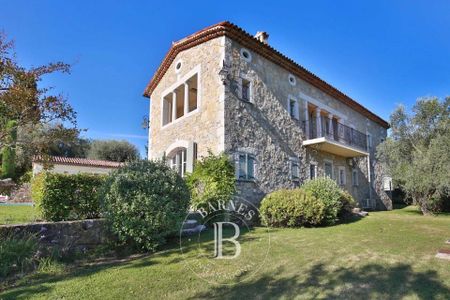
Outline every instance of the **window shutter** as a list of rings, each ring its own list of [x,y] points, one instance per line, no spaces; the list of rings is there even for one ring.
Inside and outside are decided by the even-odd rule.
[[[233,157],[235,168],[235,175],[236,179],[239,179],[239,153],[235,153],[234,155],[233,153]]]
[[[188,147],[186,153],[187,156],[186,161],[186,171],[187,173],[191,173],[193,172],[194,164],[197,158],[197,143],[193,142],[189,142]]]

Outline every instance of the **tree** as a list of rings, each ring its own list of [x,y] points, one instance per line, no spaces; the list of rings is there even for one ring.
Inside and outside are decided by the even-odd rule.
[[[202,208],[209,210],[208,205],[210,204],[217,208],[218,202],[228,203],[232,198],[235,192],[235,171],[234,166],[230,161],[229,157],[225,154],[214,155],[211,151],[207,156],[196,162],[195,167],[192,173],[187,175],[186,181],[191,193],[191,204],[195,209]]]
[[[2,165],[1,174],[3,178],[13,178],[15,175],[15,163],[16,165],[15,159],[16,157],[15,142],[17,139],[16,121],[10,121],[6,124],[7,140],[9,145],[5,145],[2,149]]]
[[[44,75],[50,74],[56,72],[69,73],[70,69],[70,65],[60,62],[52,63],[45,65],[28,69],[22,67],[16,62],[13,43],[7,40],[5,34],[0,31],[0,149],[6,146],[10,146],[18,148],[26,144],[32,151],[32,155],[45,153],[52,141],[63,138],[76,136],[79,132],[76,125],[76,113],[67,101],[62,95],[49,95],[50,88],[40,87],[39,83]],[[18,130],[24,132],[33,133],[38,127],[53,124],[52,129],[45,132],[39,139],[31,140],[23,140],[19,138],[14,141],[8,138],[10,130]],[[15,122],[14,128],[7,128],[7,124],[11,121]],[[70,126],[68,128],[60,124]],[[56,123],[60,125],[54,125]]]
[[[407,113],[405,106],[399,106],[392,114],[390,118],[391,126],[391,133],[389,138],[377,148],[377,157],[383,164],[397,184],[415,204],[419,205],[424,214],[432,213],[440,210],[450,198],[450,122],[450,96],[441,102],[437,97],[419,99],[413,107],[411,113]]]
[[[123,140],[120,141],[116,140],[94,140],[91,144],[88,154],[88,158],[93,159],[105,160],[112,161],[120,162],[131,161],[135,160],[139,158],[139,152],[137,148],[132,144],[127,141]]]

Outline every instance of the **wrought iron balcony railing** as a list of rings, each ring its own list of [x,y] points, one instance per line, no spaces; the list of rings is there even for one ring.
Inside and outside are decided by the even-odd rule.
[[[321,137],[325,137],[341,144],[349,146],[356,147],[362,150],[367,151],[367,135],[357,130],[333,120],[330,129],[330,124],[329,119],[322,117],[321,120],[321,131],[319,136],[317,129],[316,119],[308,121],[309,129],[309,135],[307,134],[306,129],[306,123],[304,120],[302,124],[303,130],[307,136],[308,139],[312,139]]]

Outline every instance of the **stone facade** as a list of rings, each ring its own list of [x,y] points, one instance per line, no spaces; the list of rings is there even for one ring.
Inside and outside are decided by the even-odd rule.
[[[224,104],[223,100],[224,88],[218,76],[221,66],[224,50],[224,37],[219,37],[180,53],[151,95],[150,113],[149,150],[148,156],[152,159],[158,159],[176,149],[193,141],[198,145],[197,152],[198,157],[206,156],[209,149],[213,152],[220,152],[224,150],[223,142],[224,130]],[[182,78],[197,67],[199,75],[198,106],[197,110],[186,115],[165,126],[162,126],[162,98],[183,82]],[[175,67],[178,62],[181,62],[181,69],[177,73]]]
[[[349,191],[360,203],[363,208],[391,209],[390,200],[382,188],[382,172],[375,159],[375,147],[386,138],[386,128],[326,93],[252,50],[244,47],[236,40],[227,36],[221,36],[182,51],[177,55],[151,94],[149,158],[154,159],[167,155],[178,147],[189,147],[188,143],[196,143],[199,157],[207,154],[208,149],[215,153],[224,152],[229,154],[238,171],[240,155],[244,153],[255,159],[255,178],[240,178],[237,171],[237,195],[257,204],[266,193],[281,188],[293,188],[300,185],[310,177],[310,163],[317,165],[317,176],[324,176],[324,162],[331,162],[333,167],[332,178],[338,179],[340,169],[344,170],[346,180],[342,187]],[[371,146],[353,157],[346,157],[323,151],[320,146],[306,146],[302,144],[308,139],[304,124],[308,124],[309,114],[308,105],[313,105],[339,118],[340,122],[358,131],[371,136]],[[183,117],[168,125],[162,127],[162,97],[182,81],[183,73],[189,72],[195,68],[201,69],[199,87],[200,103],[198,111]],[[299,176],[293,176],[293,162],[299,166]],[[357,171],[358,181],[355,185],[352,179],[353,170]],[[176,66],[181,60],[183,64],[181,72],[175,72]],[[295,105],[291,106],[291,99],[295,100]]]

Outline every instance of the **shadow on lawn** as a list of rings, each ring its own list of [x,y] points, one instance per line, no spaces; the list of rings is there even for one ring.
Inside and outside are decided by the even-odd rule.
[[[403,264],[387,267],[375,264],[366,265],[359,268],[341,268],[331,271],[326,270],[326,264],[316,264],[305,273],[289,277],[284,277],[284,270],[280,269],[273,274],[260,276],[250,282],[240,282],[231,286],[217,286],[204,293],[197,294],[190,299],[205,298],[213,298],[219,296],[223,299],[257,298],[255,299],[278,298],[282,297],[290,299],[300,296],[310,299],[320,298],[333,299],[337,298],[350,299],[356,298],[399,299],[406,296],[415,296],[421,299],[444,299],[450,297],[450,288],[442,284],[439,277],[435,271],[414,272],[409,265]]]

